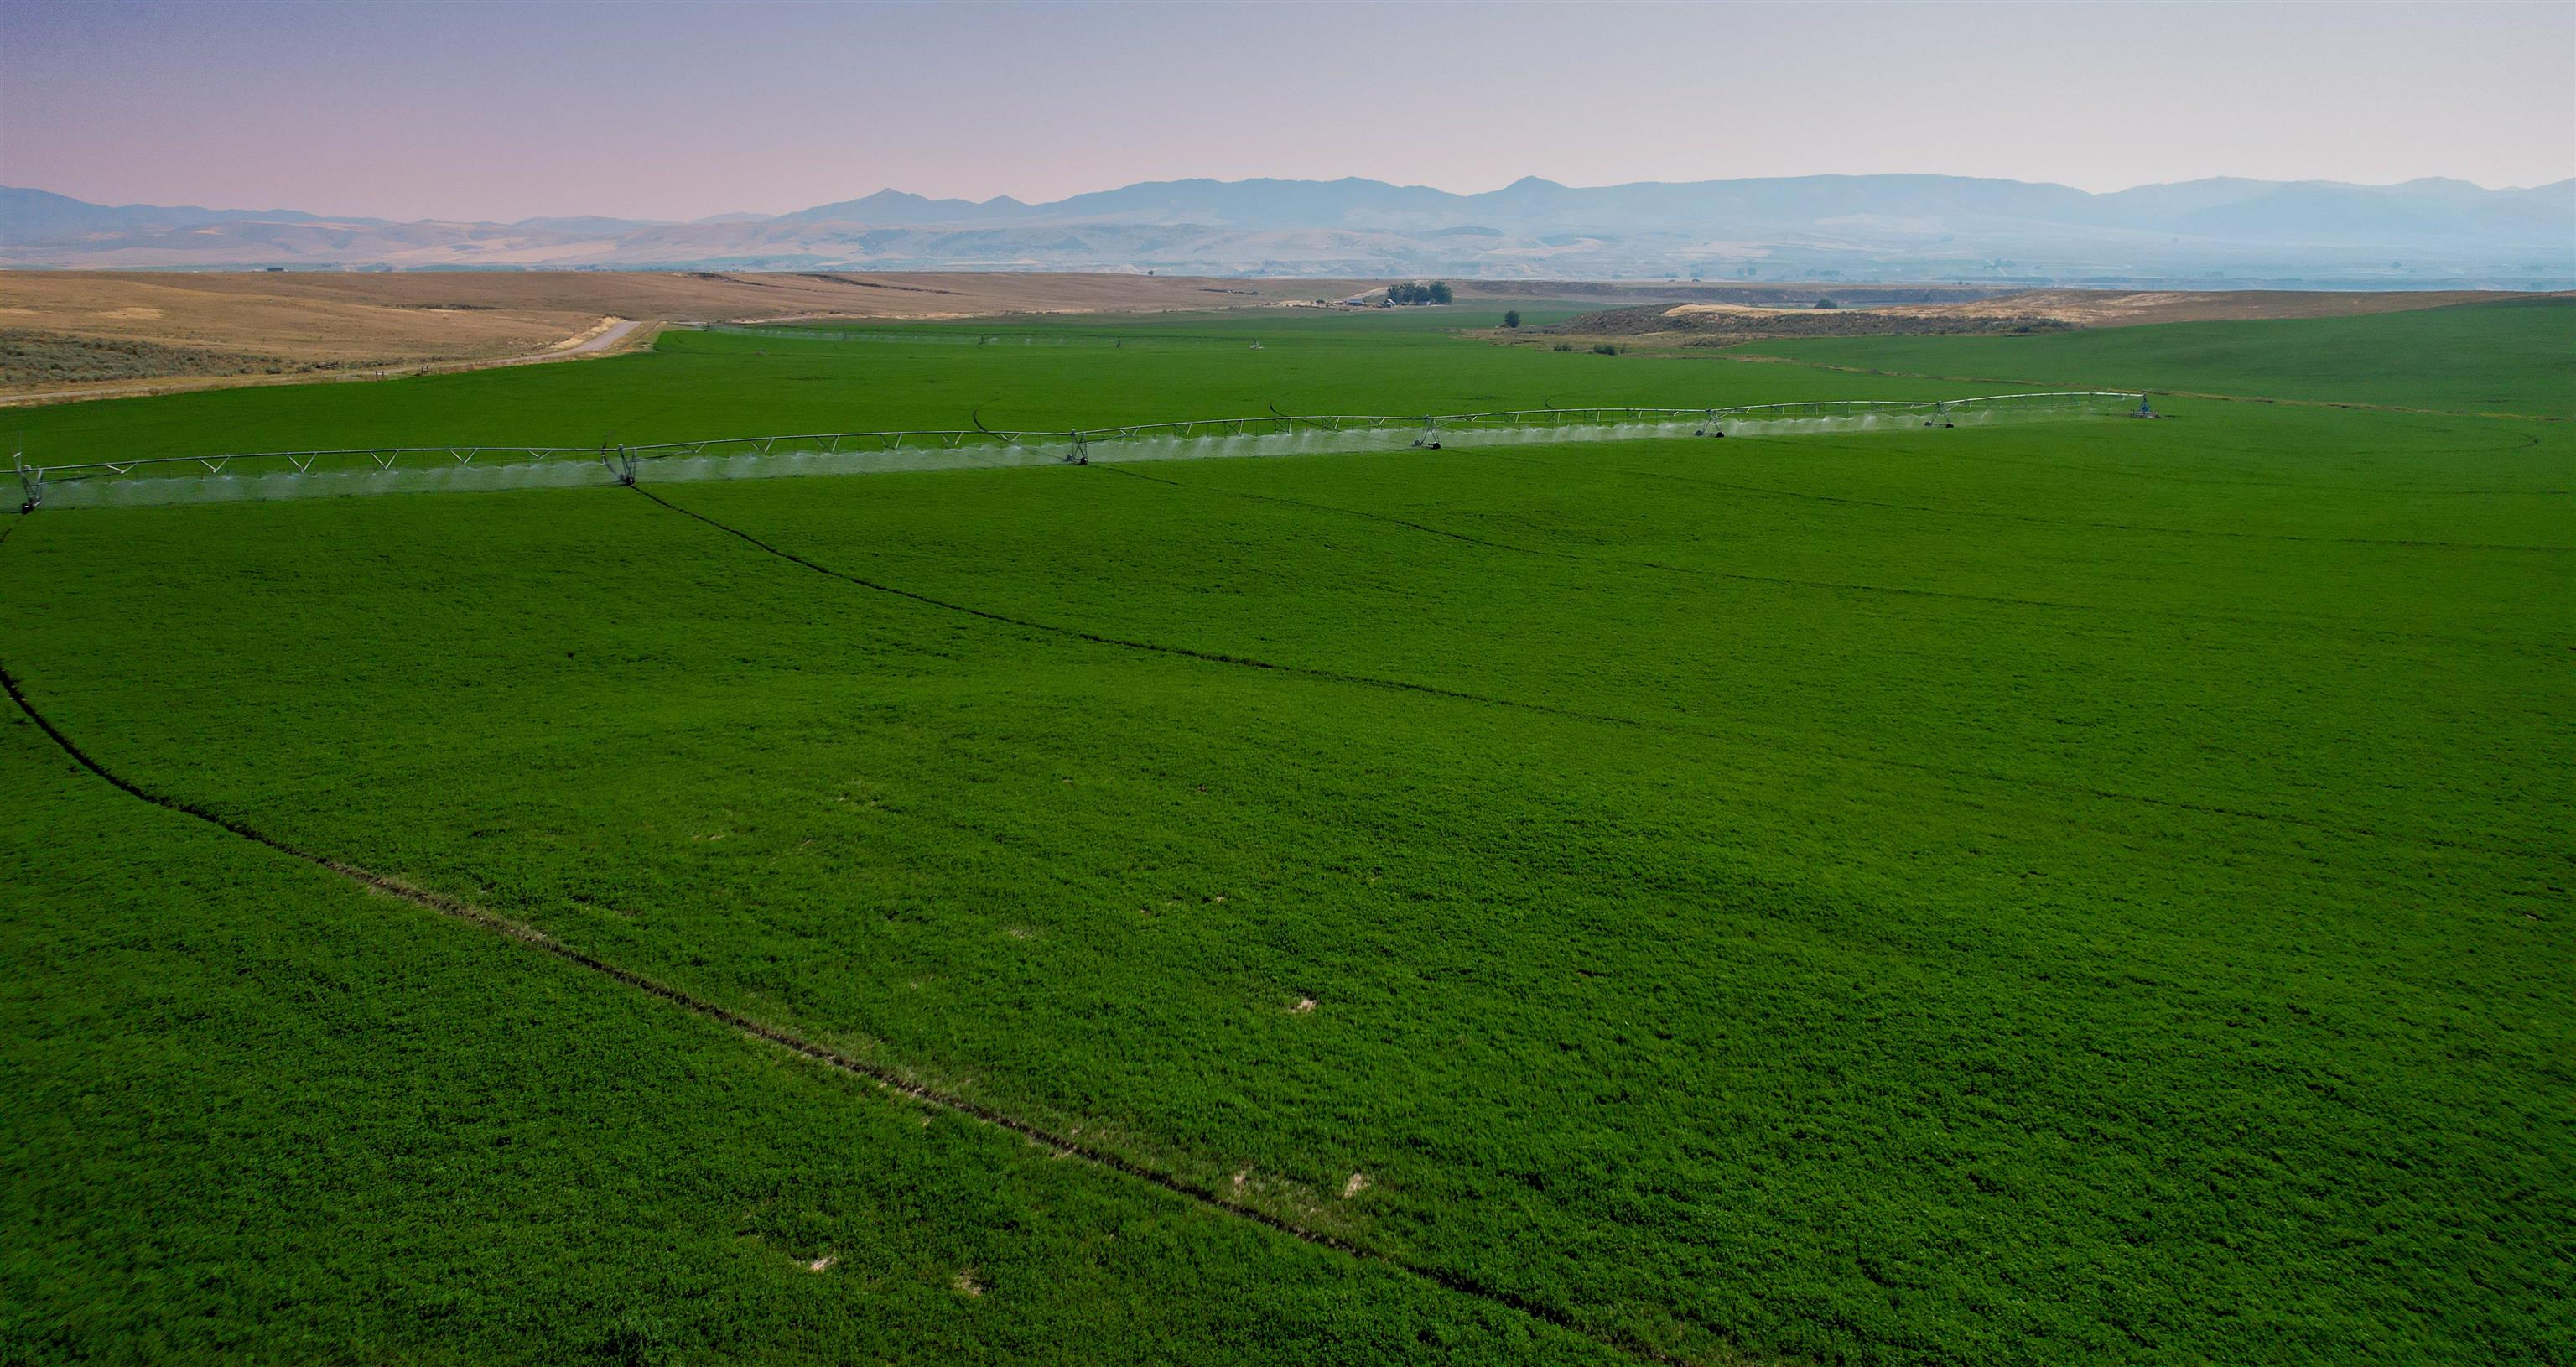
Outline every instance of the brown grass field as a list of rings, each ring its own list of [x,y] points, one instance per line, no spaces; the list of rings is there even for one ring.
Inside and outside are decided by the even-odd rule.
[[[1158,276],[990,273],[921,274],[654,272],[136,272],[0,271],[0,353],[100,351],[81,343],[125,344],[122,373],[92,380],[41,380],[31,365],[12,365],[0,383],[0,399],[61,399],[236,384],[285,382],[390,368],[453,367],[564,353],[617,320],[642,321],[613,347],[576,353],[600,356],[647,343],[658,323],[818,318],[935,318],[1037,313],[1167,311],[1264,306],[1346,295],[1372,287],[1370,281],[1202,279]]]

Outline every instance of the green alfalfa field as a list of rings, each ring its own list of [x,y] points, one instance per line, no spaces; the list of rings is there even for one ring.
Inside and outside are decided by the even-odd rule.
[[[1445,335],[1478,314],[1020,322],[798,339],[682,333],[638,357],[462,376],[87,404],[6,415],[30,459],[425,441],[630,442],[982,421],[1031,428],[1242,414],[1960,396],[1952,375],[2250,396],[2157,398],[2166,419],[1300,456],[35,512],[0,549],[0,664],[60,737],[156,804],[111,785],[15,708],[6,728],[0,1360],[574,1361],[2565,1362],[2576,1336],[2576,960],[2570,935],[2576,312],[2561,304],[2272,327],[2259,351],[2296,385],[2230,384],[2204,327],[1908,342],[1903,364],[1560,354]],[[2500,369],[2447,397],[2408,340],[2428,325],[2474,334]],[[425,893],[404,901],[241,832]]]

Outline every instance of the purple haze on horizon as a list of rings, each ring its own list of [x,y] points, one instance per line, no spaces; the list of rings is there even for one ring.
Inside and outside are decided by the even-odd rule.
[[[12,0],[0,10],[0,181],[84,198],[458,220],[584,214],[683,219],[730,211],[784,212],[892,187],[938,197],[1047,199],[1149,179],[1360,176],[1474,192],[1534,174],[1572,184],[1910,170],[2060,182],[2094,190],[2215,175],[2385,183],[2436,174],[2502,187],[2576,177],[2576,5],[1412,5],[298,4],[113,5]]]

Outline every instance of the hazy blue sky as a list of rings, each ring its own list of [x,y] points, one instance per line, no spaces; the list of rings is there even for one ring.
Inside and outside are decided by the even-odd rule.
[[[325,4],[0,1],[0,180],[94,199],[458,219],[584,213],[684,218],[731,210],[784,211],[892,186],[938,196],[1048,198],[1147,178],[1363,176],[1475,192],[1531,173],[1572,184],[1918,170],[2055,181],[2097,190],[2212,175],[2390,181],[2440,174],[2500,187],[2576,177],[2576,5],[2098,4],[1531,5],[610,3],[606,0],[497,4],[351,0]]]

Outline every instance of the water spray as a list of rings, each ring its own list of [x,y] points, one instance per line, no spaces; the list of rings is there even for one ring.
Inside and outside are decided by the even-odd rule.
[[[1717,407],[1556,408],[1410,416],[1288,414],[1270,404],[1268,416],[1176,421],[1050,432],[997,430],[973,413],[971,429],[822,433],[591,447],[414,447],[143,457],[48,465],[15,460],[25,509],[291,499],[407,491],[472,491],[635,484],[649,472],[656,482],[1181,459],[1461,449],[1653,439],[1831,435],[1916,428],[2119,416],[2158,417],[2142,394],[2093,391],[2015,394],[1942,401],[1833,401]]]

